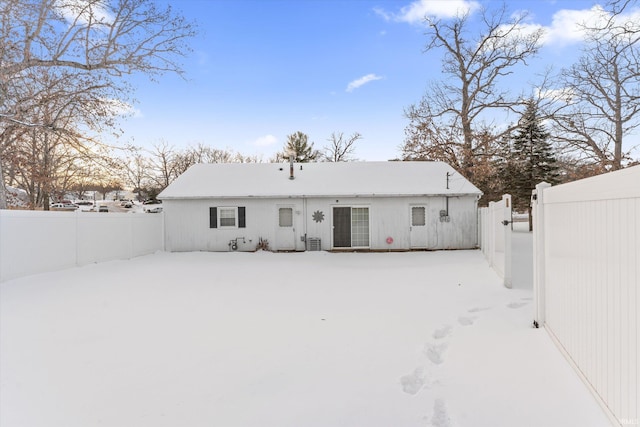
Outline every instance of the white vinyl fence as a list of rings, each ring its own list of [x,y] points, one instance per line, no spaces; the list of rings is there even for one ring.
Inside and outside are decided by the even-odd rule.
[[[56,270],[102,261],[117,259],[127,259],[161,250],[164,246],[163,227],[163,214],[101,213],[75,212],[24,211],[0,210],[0,282],[27,275]]]
[[[491,267],[503,278],[504,285],[510,289],[512,285],[512,270],[511,236],[512,230],[511,226],[512,216],[511,195],[503,195],[502,200],[495,202],[490,202],[488,207],[479,208],[479,236],[478,240],[482,251]]]
[[[638,288],[640,279],[640,166],[554,187],[544,183],[537,186],[534,196],[534,272],[535,320],[546,329],[571,363],[575,367],[614,420],[621,425],[640,425],[640,293]]]

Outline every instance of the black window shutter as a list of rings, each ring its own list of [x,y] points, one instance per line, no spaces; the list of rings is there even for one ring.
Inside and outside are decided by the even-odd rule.
[[[246,228],[246,215],[245,211],[246,211],[245,207],[238,207],[238,227],[241,228]]]
[[[217,208],[215,207],[210,207],[210,228],[217,228]]]

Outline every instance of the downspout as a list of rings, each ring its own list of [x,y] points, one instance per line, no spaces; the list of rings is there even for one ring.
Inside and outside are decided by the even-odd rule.
[[[303,240],[304,246],[304,251],[308,250],[307,249],[307,219],[308,221],[307,214],[307,198],[303,196],[303,234],[302,234],[304,241]]]

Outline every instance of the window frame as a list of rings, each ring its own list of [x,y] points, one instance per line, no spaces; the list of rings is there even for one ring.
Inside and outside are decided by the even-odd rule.
[[[332,213],[331,217],[332,225],[331,240],[332,248],[339,250],[360,249],[369,249],[372,245],[372,236],[371,232],[372,222],[371,218],[372,212],[371,205],[348,205],[331,205]],[[335,224],[335,208],[342,209],[349,209],[349,246],[336,246],[336,228]],[[366,209],[367,214],[366,219],[367,223],[365,227],[358,223],[362,219],[354,215],[354,209]],[[362,236],[363,236],[362,231],[366,230],[367,245],[363,245],[359,244]]]
[[[238,208],[230,206],[217,206],[218,212],[217,219],[218,223],[217,224],[219,229],[233,229],[238,228]],[[232,219],[230,218],[223,218],[222,212],[224,211],[233,212],[233,225],[223,225],[222,222],[223,219]]]
[[[279,206],[278,209],[278,226],[281,228],[293,228],[294,226],[294,211],[293,207],[289,206]],[[282,218],[283,220],[282,214],[281,216],[283,210],[287,210],[290,211],[290,217],[285,218],[291,222],[287,225],[282,225]]]
[[[410,207],[410,226],[413,227],[422,227],[426,226],[427,214],[426,206],[424,205],[413,205],[411,206]],[[414,210],[416,209],[421,210],[422,212],[421,217],[422,223],[415,223],[414,220],[416,219],[414,215]]]
[[[371,210],[369,205],[351,205],[351,231],[350,229],[351,237],[351,248],[362,249],[371,248]],[[361,224],[354,224],[358,219],[354,214],[354,209],[366,209],[366,217],[367,225],[366,223],[367,236],[366,234],[367,241],[367,245],[354,245],[354,234],[357,235],[356,240],[363,236],[359,232],[365,229],[358,226]]]
[[[226,230],[233,229],[246,228],[246,207],[242,206],[217,206],[209,208],[209,228],[214,229],[222,229]],[[229,211],[233,211],[233,215],[234,225],[222,225],[222,211]],[[231,218],[223,218],[227,220]]]

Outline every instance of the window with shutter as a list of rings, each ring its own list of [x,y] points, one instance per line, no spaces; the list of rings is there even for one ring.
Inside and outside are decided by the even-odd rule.
[[[210,228],[246,228],[246,207],[209,207],[210,215]]]

